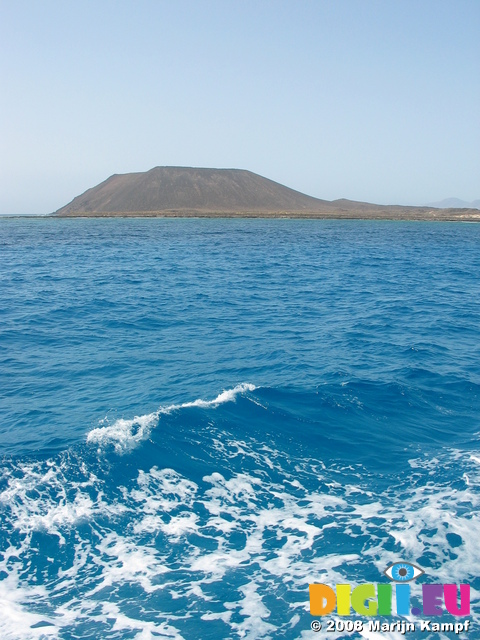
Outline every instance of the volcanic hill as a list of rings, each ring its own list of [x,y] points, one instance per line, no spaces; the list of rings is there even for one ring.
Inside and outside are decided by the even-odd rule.
[[[110,217],[114,216],[139,217],[294,217],[317,218],[351,218],[469,220],[480,220],[480,211],[475,209],[436,209],[429,207],[384,206],[346,200],[326,201],[309,196],[246,170],[175,167],[157,167],[145,172],[113,175],[103,182],[73,199],[71,203],[56,211],[53,215],[63,217]]]

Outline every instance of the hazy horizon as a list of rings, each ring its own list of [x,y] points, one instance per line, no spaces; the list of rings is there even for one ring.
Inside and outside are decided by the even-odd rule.
[[[54,211],[113,174],[145,171],[155,166],[186,166],[246,169],[308,195],[327,200],[344,198],[381,204],[423,205],[453,197],[468,202],[479,199],[480,129],[477,111],[480,101],[479,42],[480,4],[466,0],[391,1],[370,0],[337,2],[333,0],[294,2],[276,1],[224,3],[218,0],[159,2],[148,0],[74,4],[51,0],[40,3],[23,0],[13,3],[0,0],[1,70],[0,132],[1,164],[0,214],[46,214]]]

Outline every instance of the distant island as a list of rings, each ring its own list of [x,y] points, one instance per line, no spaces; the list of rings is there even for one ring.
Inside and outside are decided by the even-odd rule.
[[[480,198],[469,202],[454,197],[449,198],[436,202],[432,202],[425,205],[438,208],[469,208],[480,209]]]
[[[472,208],[444,208],[389,205],[379,205],[342,199],[329,201],[312,197],[246,170],[179,167],[156,167],[146,172],[116,174],[75,198],[68,204],[52,214],[57,217],[266,217],[337,219],[440,220],[447,221],[480,221],[480,210]]]

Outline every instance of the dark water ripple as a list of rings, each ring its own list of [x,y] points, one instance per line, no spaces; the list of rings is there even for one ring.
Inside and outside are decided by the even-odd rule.
[[[2,422],[1,427],[3,451],[15,452],[40,449],[60,431],[67,444],[76,442],[112,408],[127,416],[154,410],[160,403],[203,397],[247,379],[263,386],[291,385],[311,389],[337,375],[389,383],[422,385],[422,371],[428,386],[428,375],[479,383],[480,255],[480,229],[477,225],[335,221],[127,220],[3,220],[0,227]]]

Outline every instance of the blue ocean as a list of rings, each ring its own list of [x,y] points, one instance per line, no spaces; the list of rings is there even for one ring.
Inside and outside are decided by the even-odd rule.
[[[408,638],[480,638],[480,225],[456,223],[263,219],[10,219],[0,219],[0,637],[4,640],[222,639],[404,638],[400,631],[327,630],[326,618],[319,633],[311,630],[309,583],[352,584],[389,582],[383,572],[392,562],[410,562],[426,572],[411,585],[412,604],[420,603],[421,583],[471,584],[471,633],[411,631]],[[446,611],[438,620],[457,621]]]

